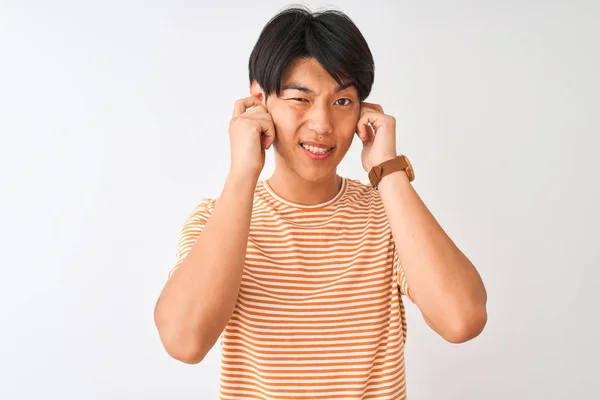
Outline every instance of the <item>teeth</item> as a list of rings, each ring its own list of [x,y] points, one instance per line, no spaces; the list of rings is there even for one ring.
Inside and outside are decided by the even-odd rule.
[[[326,148],[320,148],[302,144],[303,147],[312,153],[317,155],[321,155],[326,153],[332,149],[330,148],[324,149]]]

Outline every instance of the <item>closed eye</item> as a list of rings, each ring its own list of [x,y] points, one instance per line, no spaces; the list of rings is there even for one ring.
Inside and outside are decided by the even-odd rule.
[[[343,107],[350,106],[348,105],[352,104],[352,100],[348,98],[344,98],[337,100],[335,104],[336,104]],[[309,100],[304,98],[290,98],[287,100],[291,100],[301,102],[309,102]],[[344,101],[344,104],[339,104],[340,101]]]

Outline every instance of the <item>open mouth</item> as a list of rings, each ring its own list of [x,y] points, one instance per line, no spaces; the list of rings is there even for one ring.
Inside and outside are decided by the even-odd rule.
[[[320,147],[312,146],[307,144],[301,143],[301,146],[307,151],[315,155],[320,156],[328,154],[329,152],[335,148],[336,147]]]

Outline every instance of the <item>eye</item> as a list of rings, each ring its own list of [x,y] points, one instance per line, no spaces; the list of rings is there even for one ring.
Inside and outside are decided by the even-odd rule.
[[[343,98],[338,100],[337,99],[336,104],[342,106],[346,106],[350,105],[352,101],[350,99],[346,98]],[[345,100],[346,101],[345,104],[340,104],[337,102],[343,101]]]
[[[309,100],[302,98],[293,98],[289,99],[292,100],[300,102],[306,102]]]

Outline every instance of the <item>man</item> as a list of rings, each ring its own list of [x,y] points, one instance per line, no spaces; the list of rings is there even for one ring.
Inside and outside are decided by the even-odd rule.
[[[201,201],[185,223],[179,239],[177,261],[155,307],[155,320],[164,347],[171,356],[186,363],[199,363],[221,336],[222,355],[220,396],[224,399],[406,399],[404,356],[406,325],[402,293],[417,305],[428,325],[448,341],[456,344],[478,336],[486,323],[486,290],[475,267],[444,232],[410,184],[415,175],[407,158],[397,153],[395,119],[376,104],[366,103],[374,78],[374,62],[367,43],[353,22],[339,11],[313,12],[293,7],[278,14],[265,26],[251,55],[249,65],[250,97],[236,101],[230,126],[231,167],[220,197]],[[337,175],[336,169],[356,135],[363,141],[362,166],[369,175],[370,185]],[[274,147],[275,171],[268,180],[259,181],[267,150]]]

